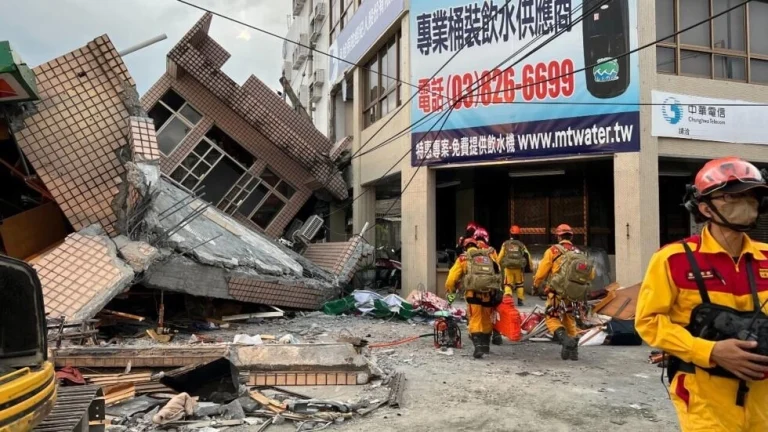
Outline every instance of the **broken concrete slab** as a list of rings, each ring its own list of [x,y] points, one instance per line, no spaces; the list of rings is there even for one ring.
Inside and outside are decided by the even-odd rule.
[[[228,345],[199,346],[176,346],[124,347],[78,347],[56,348],[51,349],[56,367],[63,367],[68,366],[84,368],[124,368],[130,364],[134,368],[173,368],[213,361],[228,355]]]
[[[152,263],[160,258],[161,254],[159,250],[146,242],[132,241],[124,235],[120,235],[113,239],[122,257],[135,273],[143,273],[149,268]]]
[[[358,354],[354,346],[350,344],[293,344],[289,345],[232,346],[230,356],[231,362],[241,370],[258,371],[310,371],[314,372],[325,371],[367,371],[368,367],[367,363],[362,355]]]
[[[213,208],[203,208],[204,202],[193,198],[185,191],[153,174],[157,167],[138,164],[144,178],[137,182],[148,186],[155,198],[143,221],[144,237],[159,239],[155,243],[173,252],[170,257],[156,261],[145,273],[144,284],[149,288],[170,290],[194,295],[306,309],[316,309],[339,290],[339,278],[275,242],[243,226],[235,220]],[[199,216],[187,221],[196,212],[200,212]]]
[[[135,276],[130,267],[117,257],[117,248],[109,238],[99,235],[101,228],[91,227],[82,232],[70,234],[61,245],[49,252],[34,264],[41,281],[45,301],[46,313],[52,318],[66,317],[66,322],[74,322],[92,318],[115,296],[127,288]]]

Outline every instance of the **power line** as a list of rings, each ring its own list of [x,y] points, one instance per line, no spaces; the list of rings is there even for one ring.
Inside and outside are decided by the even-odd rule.
[[[575,22],[555,34],[549,38],[543,43],[535,48],[509,67],[513,67],[538,51],[559,37],[569,29],[573,25],[577,24],[583,20],[588,14],[583,14]],[[404,158],[410,154],[412,150],[409,144],[409,148],[403,156],[382,176],[374,183],[374,187],[379,182],[401,162]],[[498,68],[512,57],[522,52],[543,36],[539,36],[514,53],[497,66]],[[406,185],[400,193],[398,200],[409,186],[423,165],[425,159],[422,160],[416,169]],[[456,104],[452,104],[448,110],[444,112],[445,119],[438,134],[441,133],[446,123]],[[591,11],[595,11],[610,0],[599,0],[602,2],[594,7]],[[344,207],[351,205],[365,193],[365,192],[356,197],[348,204]],[[435,125],[441,121],[437,120],[426,134],[430,134]],[[410,125],[405,131],[409,130],[414,126]],[[397,201],[396,199],[390,207],[391,209]],[[430,146],[430,150],[434,145],[434,141]],[[577,13],[578,8],[573,13]],[[334,213],[332,211],[328,216]]]
[[[175,0],[178,2],[243,26],[259,32],[282,40],[307,49],[313,52],[320,54],[366,71],[370,71],[382,76],[393,80],[417,89],[421,88],[414,84],[401,79],[377,72],[370,69],[361,64],[355,63],[323,51],[321,51],[311,46],[303,44],[297,41],[292,40],[269,31],[252,25],[215,11],[189,2],[185,0]],[[495,20],[496,16],[502,9],[506,9],[507,5],[513,0],[506,0],[505,4],[497,10],[490,20]],[[451,60],[462,50],[460,49],[454,55]],[[477,32],[482,31],[482,26]],[[325,15],[327,20],[329,14]]]
[[[566,32],[574,25],[584,20],[583,19],[609,2],[611,0],[600,0],[591,10],[585,13],[574,23],[556,33],[541,44],[510,65],[507,69],[514,67],[529,57],[545,47]],[[400,200],[402,196],[413,181],[421,168],[423,167],[426,158],[423,158],[416,169],[413,174],[387,212],[384,216],[387,217],[389,211],[393,208],[395,203]],[[447,112],[448,114],[443,123],[437,136],[437,138],[445,125],[453,110],[458,105],[453,103]],[[503,61],[496,67],[499,67],[514,57],[518,53],[514,53]],[[428,150],[432,152],[436,141],[434,138]],[[410,145],[406,155],[413,151]],[[527,49],[527,45],[519,50],[520,51]],[[425,136],[429,135],[428,131]],[[479,82],[480,80],[475,81]]]
[[[663,41],[700,26],[741,7],[742,7],[753,0],[746,0],[742,3],[738,4],[710,17],[690,26],[647,44],[639,47],[617,56],[586,66],[583,68],[566,73],[540,81],[528,84],[522,85],[515,91],[531,87],[552,81],[561,79],[593,68],[601,64],[629,56],[640,51],[654,46]],[[444,109],[448,105],[458,104],[469,96],[475,89],[466,92],[455,101],[447,101],[441,105],[440,110]],[[495,91],[491,92],[481,93],[473,96],[477,97],[502,93],[504,91]],[[523,102],[517,101],[509,103],[520,103],[525,104],[532,103],[539,104],[542,102]],[[619,105],[621,104],[606,103],[610,105]],[[637,105],[641,106],[644,104],[639,103],[631,105]],[[722,104],[718,105],[713,106],[728,106]],[[695,105],[693,104],[680,104],[683,105]],[[434,111],[425,117],[432,115]],[[510,69],[513,65],[504,70]],[[378,145],[375,149],[381,148]],[[560,105],[565,102],[559,102]],[[556,104],[553,100],[552,104]],[[408,129],[412,128],[409,125]]]
[[[409,99],[383,126],[354,152],[351,158],[354,159],[361,152],[363,148],[367,146],[381,129],[382,129],[403,109],[406,104],[410,104],[412,100],[416,97],[417,93],[414,93]],[[492,69],[496,69],[508,61],[514,56],[519,54],[544,37],[544,35],[538,35],[521,48],[516,51],[509,57]],[[571,23],[565,28],[555,35],[556,36],[570,29],[573,25],[577,24],[584,19],[584,14],[574,23]],[[574,15],[582,9],[584,2],[571,12],[570,17],[572,21]],[[406,132],[416,126],[412,124],[396,134],[399,135],[403,132]],[[419,120],[422,121],[434,114],[435,110]],[[442,70],[443,66],[428,80],[431,80]],[[482,81],[482,76],[481,78],[473,82],[470,87]],[[383,143],[381,143],[374,148],[381,148]],[[447,104],[443,104],[440,110]],[[387,144],[392,141],[386,140]],[[606,2],[609,0],[600,0]],[[597,10],[597,6],[593,10]],[[442,97],[444,95],[438,94]]]
[[[640,51],[654,46],[663,41],[711,21],[745,5],[753,0],[745,0],[744,2],[711,16],[700,22],[678,31],[668,36],[659,39],[653,42],[629,51],[612,59],[605,60],[589,66],[555,77],[543,81],[525,85],[520,87],[523,88],[532,86],[558,79],[584,71],[609,61],[625,57]],[[464,95],[455,102],[445,102],[442,106],[450,105],[450,109],[444,112],[450,114],[453,109],[463,98],[468,97]],[[422,160],[407,185],[409,185],[423,164],[425,159]],[[410,145],[409,148],[405,155],[400,160],[400,161],[412,151],[412,147]],[[542,47],[558,36],[556,35],[544,44],[542,44]],[[400,197],[405,191],[406,187],[400,193]],[[362,195],[354,198],[352,203]],[[755,104],[742,104],[745,106],[753,105]],[[518,62],[517,62],[509,67],[514,67]],[[492,92],[489,94],[496,94],[500,92]],[[581,20],[582,19],[588,14],[583,14]],[[430,130],[424,135],[427,135],[432,131]],[[406,130],[412,129],[410,125]],[[693,104],[680,104],[683,105],[695,105]],[[441,121],[438,120],[434,123],[436,124]],[[380,180],[387,175],[386,174],[379,179]],[[725,105],[714,105],[717,106],[727,106]],[[432,147],[434,144],[434,140],[431,145]],[[606,3],[610,0],[605,0]],[[541,47],[536,48],[541,50]],[[443,125],[446,124],[444,120]],[[520,60],[521,62],[525,57]]]

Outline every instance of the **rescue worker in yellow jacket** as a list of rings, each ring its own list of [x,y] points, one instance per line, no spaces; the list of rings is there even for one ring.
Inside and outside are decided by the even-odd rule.
[[[525,293],[524,286],[524,270],[531,264],[531,258],[526,246],[519,239],[521,232],[520,226],[512,225],[510,229],[510,239],[504,243],[498,256],[498,262],[504,273],[504,295],[513,296],[512,289],[516,290],[518,306],[524,306]]]
[[[553,246],[546,250],[538,266],[533,283],[536,291],[545,293],[547,297],[545,308],[545,322],[548,329],[554,336],[555,340],[561,344],[561,359],[566,360],[578,360],[578,328],[573,313],[573,303],[557,295],[549,285],[550,278],[562,270],[562,258],[565,251],[579,251],[572,243],[573,229],[568,224],[561,224],[556,229],[558,244]],[[595,275],[594,268],[591,268],[590,280],[594,279]]]
[[[500,282],[498,265],[490,256],[489,249],[482,249],[478,247],[478,241],[474,238],[468,238],[463,241],[464,252],[459,257],[450,270],[445,285],[449,303],[453,303],[456,297],[457,285],[462,284],[465,294],[469,322],[468,329],[474,348],[473,356],[478,359],[490,353],[490,344],[493,331],[493,321],[494,307],[501,303],[500,294]]]
[[[635,326],[639,334],[649,345],[662,349],[670,355],[669,367],[670,393],[683,432],[696,431],[719,432],[748,432],[768,431],[768,361],[768,348],[768,332],[764,306],[768,298],[768,245],[751,239],[746,233],[755,227],[759,213],[768,212],[768,189],[765,169],[762,173],[754,165],[738,158],[730,157],[709,161],[698,173],[686,196],[685,206],[697,222],[706,224],[701,234],[664,247],[653,255],[641,286],[636,312]],[[727,328],[722,324],[751,322],[757,316],[753,326]],[[757,335],[757,341],[745,337],[751,332]],[[734,329],[740,328],[750,331],[734,334]],[[705,311],[715,309],[714,315],[706,316]]]

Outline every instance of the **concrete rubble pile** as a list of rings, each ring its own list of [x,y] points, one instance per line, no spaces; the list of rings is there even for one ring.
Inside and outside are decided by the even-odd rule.
[[[283,343],[268,335],[261,335],[270,342],[248,345],[235,343],[195,345],[177,344],[163,346],[89,347],[67,347],[54,350],[54,361],[59,371],[56,376],[66,385],[98,385],[103,389],[106,407],[106,421],[110,430],[145,431],[172,428],[179,430],[209,430],[244,425],[261,425],[265,427],[293,421],[299,430],[311,430],[361,418],[382,407],[400,408],[405,387],[404,375],[377,365],[376,357],[364,346],[344,342],[330,343]],[[337,395],[341,387],[353,388],[355,395],[341,401]]]
[[[49,225],[62,227],[39,242],[32,257],[28,251],[18,255],[35,267],[41,279],[48,316],[70,324],[92,320],[115,296],[124,296],[133,286],[206,298],[300,309],[317,309],[327,300],[339,294],[353,276],[361,261],[372,254],[372,248],[358,237],[342,245],[338,262],[317,264],[251,228],[244,225],[168,180],[160,171],[161,161],[153,121],[142,107],[131,76],[108,37],[103,35],[78,50],[34,68],[41,100],[19,109],[8,124],[15,140],[34,171],[54,210],[30,227],[39,230]]]

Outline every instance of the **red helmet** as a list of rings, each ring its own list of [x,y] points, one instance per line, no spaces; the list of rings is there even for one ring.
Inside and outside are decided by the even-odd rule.
[[[473,246],[477,246],[477,240],[471,237],[464,239],[462,243],[462,247],[466,248],[471,245]]]
[[[752,164],[744,160],[737,157],[726,157],[712,160],[706,163],[702,169],[697,173],[694,184],[695,194],[697,198],[709,195],[714,192],[720,190],[730,193],[738,193],[757,188],[768,189],[768,185],[766,185],[765,173],[758,169]]]
[[[509,231],[511,235],[520,235],[521,233],[521,231],[520,227],[516,225],[512,225],[510,228],[510,231]]]
[[[570,234],[573,235],[573,231],[571,227],[567,224],[560,224],[556,229],[555,234],[559,236],[566,234]]]
[[[489,243],[489,237],[488,233],[485,228],[481,227],[478,227],[475,232],[474,234],[474,238],[479,241],[484,241],[485,243]]]

